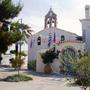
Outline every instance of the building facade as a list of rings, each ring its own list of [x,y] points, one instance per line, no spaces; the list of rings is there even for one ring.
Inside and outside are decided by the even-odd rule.
[[[68,49],[68,53],[69,53],[74,57],[80,58],[79,57],[80,53],[84,53],[86,49],[90,50],[90,39],[89,41],[90,33],[90,6],[86,5],[85,10],[85,17],[87,18],[80,20],[82,24],[82,31],[83,35],[81,37],[74,33],[68,32],[68,31],[57,28],[57,15],[53,12],[51,8],[50,8],[49,12],[45,15],[45,24],[44,29],[37,33],[33,35],[29,38],[28,47],[28,61],[36,60],[36,71],[39,72],[44,72],[44,68],[45,64],[44,64],[42,59],[41,57],[41,53],[42,53],[51,48],[54,46],[56,47],[56,49],[60,51],[59,58],[60,59],[55,59],[53,63],[51,64],[53,71],[53,72],[58,73],[60,72],[60,66],[62,66],[61,63],[62,59],[60,55],[63,55],[65,51],[66,47]],[[68,71],[70,71],[70,67],[67,63]],[[68,60],[67,58],[66,60]]]
[[[90,5],[86,5],[85,10],[85,19],[81,19],[80,21],[82,25],[82,30],[83,42],[85,42],[85,46],[87,50],[90,50]]]
[[[76,37],[78,37],[78,35],[74,33],[69,32],[61,29],[57,28],[57,15],[53,12],[51,8],[50,8],[49,12],[45,15],[45,24],[44,29],[37,33],[33,35],[29,38],[28,47],[28,58],[29,62],[31,60],[36,60],[38,52],[39,52],[44,49],[49,49],[50,48],[55,44],[59,44],[66,41],[74,41],[72,42],[76,41]]]

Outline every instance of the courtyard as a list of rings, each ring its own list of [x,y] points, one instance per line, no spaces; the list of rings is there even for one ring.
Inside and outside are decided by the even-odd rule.
[[[37,0],[39,1],[32,0],[28,0],[28,2],[24,0],[0,0],[0,90],[90,90],[90,0],[63,0],[62,2],[59,0]]]
[[[42,73],[38,73],[31,71],[22,70],[21,72],[20,70],[21,73],[26,74],[29,76],[30,76],[34,79],[33,80],[25,82],[8,82],[0,81],[0,90],[80,90],[82,89],[78,86],[71,86],[69,85],[69,81],[67,79],[68,77],[64,75],[58,74],[56,74],[46,75]],[[2,67],[1,69],[0,67],[0,77],[2,78],[6,77],[10,75],[16,74],[17,72],[12,70],[11,68],[6,68]]]

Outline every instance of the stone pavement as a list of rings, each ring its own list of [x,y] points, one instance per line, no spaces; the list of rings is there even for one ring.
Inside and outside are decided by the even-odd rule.
[[[71,85],[71,87],[67,85],[68,80],[67,82],[66,77],[63,76],[58,74],[47,75],[35,73],[24,71],[22,71],[20,72],[31,76],[32,78],[33,76],[33,80],[32,81],[22,82],[16,82],[18,83],[14,82],[6,82],[0,81],[0,90],[81,90],[81,88],[77,86],[72,87]],[[4,68],[0,68],[0,78],[7,77],[5,76],[11,75],[16,73],[18,72],[16,72],[11,69]]]

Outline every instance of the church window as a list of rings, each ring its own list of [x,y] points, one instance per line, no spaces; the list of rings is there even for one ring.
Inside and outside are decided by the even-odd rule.
[[[41,38],[40,35],[37,39],[37,45],[41,45]]]
[[[64,41],[65,40],[65,36],[63,35],[61,35],[61,41]]]

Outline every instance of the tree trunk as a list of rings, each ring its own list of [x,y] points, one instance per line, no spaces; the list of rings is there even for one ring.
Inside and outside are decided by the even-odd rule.
[[[17,68],[18,72],[18,77],[20,74],[20,68]]]
[[[2,56],[1,51],[0,53],[0,64],[1,66]]]

